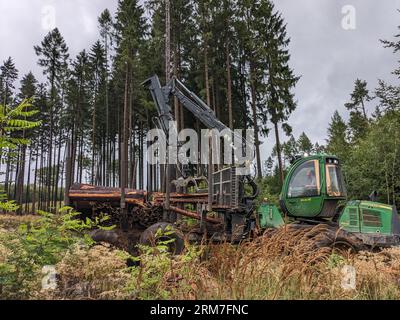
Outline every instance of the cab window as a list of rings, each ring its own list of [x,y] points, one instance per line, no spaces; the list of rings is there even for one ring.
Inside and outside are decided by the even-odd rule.
[[[316,196],[320,195],[320,176],[319,169],[318,160],[309,160],[296,168],[289,182],[288,191],[288,197],[291,198],[301,197]]]
[[[330,196],[335,197],[339,197],[346,196],[346,192],[345,188],[342,174],[340,168],[337,164],[328,164],[330,163],[326,164],[326,174],[327,194]]]

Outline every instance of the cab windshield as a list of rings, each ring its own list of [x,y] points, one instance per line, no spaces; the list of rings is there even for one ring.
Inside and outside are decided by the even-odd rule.
[[[346,195],[346,191],[345,187],[342,173],[339,165],[333,161],[329,161],[326,165],[326,178],[327,192],[328,196],[337,197],[345,197]]]
[[[320,180],[319,165],[318,160],[309,160],[300,165],[295,170],[289,182],[288,191],[288,197],[291,198],[303,197],[320,196]]]

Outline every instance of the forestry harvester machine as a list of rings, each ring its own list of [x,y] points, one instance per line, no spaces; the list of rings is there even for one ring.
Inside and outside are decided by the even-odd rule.
[[[185,232],[189,240],[198,241],[205,237],[216,242],[223,241],[237,242],[247,238],[262,234],[266,229],[275,229],[285,226],[296,229],[309,229],[319,225],[324,226],[325,240],[320,243],[324,246],[342,246],[356,250],[374,247],[384,247],[400,244],[400,222],[395,206],[369,201],[354,200],[345,202],[347,195],[341,171],[339,159],[332,155],[318,154],[295,159],[288,171],[280,195],[279,206],[265,201],[257,204],[256,199],[259,193],[258,186],[249,175],[241,175],[237,174],[240,167],[233,165],[215,169],[213,165],[207,167],[208,177],[192,175],[187,165],[177,170],[170,165],[165,165],[166,192],[150,192],[143,190],[128,189],[101,187],[83,184],[75,184],[70,188],[68,196],[69,204],[86,217],[105,213],[111,216],[111,221],[127,229],[139,230],[141,243],[150,243],[159,229],[165,230],[169,226],[175,230],[176,248],[182,248],[182,237]],[[169,130],[177,130],[169,125],[174,119],[170,106],[174,97],[200,122],[207,128],[231,133],[232,138],[236,135],[216,117],[212,109],[175,77],[162,88],[158,76],[153,76],[143,83],[150,91],[158,113],[156,125],[165,132],[165,136],[169,137]],[[197,220],[198,224],[186,223],[188,219],[177,219],[177,217],[190,217],[190,221]],[[170,179],[172,169],[182,176]],[[171,186],[178,191],[170,191]],[[244,144],[249,143],[240,137]],[[120,205],[123,198],[124,205]]]

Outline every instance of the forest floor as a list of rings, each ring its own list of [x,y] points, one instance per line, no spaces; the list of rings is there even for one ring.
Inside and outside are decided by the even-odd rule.
[[[57,288],[50,290],[42,290],[43,277],[40,262],[33,264],[27,252],[31,254],[33,241],[27,248],[22,246],[23,241],[14,237],[8,238],[15,243],[11,246],[6,244],[3,236],[16,235],[19,227],[33,222],[39,217],[33,216],[10,216],[0,215],[0,252],[0,299],[201,299],[400,299],[400,248],[385,249],[379,252],[360,252],[356,254],[344,253],[340,254],[331,252],[328,248],[316,249],[300,234],[292,235],[282,232],[261,237],[255,241],[243,243],[239,245],[224,244],[216,245],[188,245],[185,253],[179,256],[171,257],[162,245],[156,248],[143,248],[139,256],[133,257],[124,250],[106,243],[94,244],[74,243],[63,251],[61,256],[54,264],[57,274]],[[36,255],[45,250],[48,242],[36,237],[36,242],[40,239],[40,246],[34,245]],[[127,267],[127,260],[138,262],[133,266]],[[11,268],[14,273],[6,273]],[[17,277],[15,271],[20,271]]]

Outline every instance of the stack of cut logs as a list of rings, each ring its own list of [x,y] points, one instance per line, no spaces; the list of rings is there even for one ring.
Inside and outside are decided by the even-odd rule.
[[[70,188],[69,195],[70,201],[77,211],[82,211],[90,209],[93,211],[97,208],[109,207],[118,208],[121,200],[121,189],[108,187],[95,186],[84,184],[75,184]],[[145,190],[125,189],[125,200],[129,207],[128,217],[134,223],[139,223],[144,226],[148,226],[161,220],[162,214],[162,208],[165,201],[165,194],[161,193],[151,193],[152,200],[148,199],[148,194]],[[189,194],[171,193],[170,198],[170,210],[182,215],[197,219],[201,217],[195,212],[183,209],[181,205],[190,204],[195,206],[198,204],[207,204],[208,200],[208,193]],[[220,223],[219,219],[211,218],[205,218],[209,223]],[[116,212],[108,210],[112,214]]]

